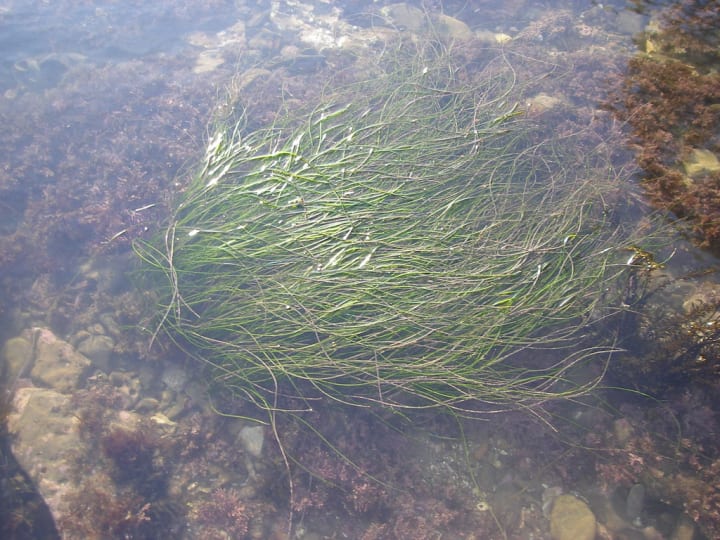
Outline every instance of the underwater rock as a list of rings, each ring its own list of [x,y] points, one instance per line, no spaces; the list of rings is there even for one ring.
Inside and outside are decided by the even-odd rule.
[[[424,28],[426,21],[425,13],[418,8],[404,3],[399,3],[386,6],[381,9],[381,13],[391,21],[394,25],[412,32],[419,32]]]
[[[685,315],[692,316],[702,311],[702,308],[720,304],[720,284],[716,284],[709,282],[703,282],[695,286],[683,299],[682,308]]]
[[[19,377],[31,360],[32,354],[32,343],[23,337],[19,336],[7,340],[4,345],[2,351],[2,364],[0,367],[0,373],[3,375],[4,383],[12,382]]]
[[[247,426],[240,430],[238,437],[239,440],[247,452],[254,457],[257,458],[261,456],[264,442],[264,428],[261,426]]]
[[[469,40],[473,38],[474,34],[467,24],[453,17],[443,14],[437,14],[433,19],[434,26],[441,38],[451,40]]]
[[[630,439],[634,433],[634,429],[630,422],[627,418],[617,418],[613,423],[613,435],[620,445],[625,445]]]
[[[628,518],[632,520],[634,524],[639,524],[641,519],[641,515],[644,507],[645,489],[642,484],[634,484],[630,490],[626,500],[626,514]]]
[[[540,93],[528,98],[525,105],[529,115],[537,116],[545,112],[556,108],[562,105],[565,101],[561,97],[553,96],[543,92]]]
[[[563,494],[563,488],[560,486],[551,486],[544,489],[541,497],[543,514],[546,518],[550,518],[551,510],[557,498]]]
[[[683,166],[687,175],[690,177],[694,177],[706,174],[712,174],[720,171],[720,162],[715,154],[709,150],[694,148],[687,159],[683,162]]]
[[[8,428],[11,438],[12,451],[20,465],[29,475],[57,519],[58,510],[67,493],[74,488],[74,481],[71,474],[74,461],[85,445],[78,432],[79,419],[73,413],[70,397],[52,389],[31,387],[17,389],[13,403],[15,410],[8,416]]]
[[[139,400],[135,407],[135,411],[142,414],[151,413],[155,412],[159,407],[159,402],[156,398],[146,397]]]
[[[91,361],[95,367],[107,373],[111,371],[110,361],[114,346],[114,340],[109,336],[102,334],[92,333],[77,344],[77,350]]]
[[[570,495],[561,495],[555,501],[551,514],[550,521],[551,535],[554,540],[594,540],[596,533],[596,520],[594,515],[586,503],[574,496]]]
[[[682,516],[678,523],[676,525],[671,537],[671,540],[693,540],[695,537],[695,531],[696,527],[694,523],[690,518],[686,516]]]
[[[54,335],[50,330],[38,327],[35,331],[36,346],[34,362],[31,372],[31,377],[34,383],[40,386],[49,387],[62,393],[68,393],[77,388],[91,364],[90,360],[73,348],[70,344]]]
[[[226,62],[221,52],[216,50],[206,50],[208,51],[203,51],[197,56],[195,65],[193,68],[193,73],[198,74],[207,73],[215,70]]]
[[[487,30],[477,30],[474,34],[474,39],[482,43],[493,45],[503,44],[508,43],[513,40],[513,37],[505,33],[494,32]]]
[[[187,374],[184,369],[177,366],[169,365],[164,368],[161,376],[161,380],[167,388],[175,392],[181,392],[184,388],[187,382],[188,378]]]
[[[124,332],[123,330],[116,320],[113,314],[109,313],[104,313],[99,315],[98,319],[105,331],[104,333],[117,339],[123,336]]]
[[[342,47],[348,35],[352,33],[353,28],[340,18],[341,12],[339,8],[333,7],[326,10],[317,10],[314,4],[297,2],[291,12],[284,10],[279,3],[273,3],[270,15],[270,19],[275,28],[268,37],[277,47],[277,33],[290,35],[295,34],[302,43],[319,51],[326,49],[335,49]],[[254,44],[261,33],[258,33],[249,44],[252,48],[257,48]]]
[[[205,73],[213,71],[225,63],[225,52],[228,50],[239,49],[245,49],[246,45],[246,29],[244,21],[239,21],[228,28],[214,34],[200,31],[192,32],[187,38],[187,42],[193,46],[202,49],[196,57],[193,72],[197,74]]]

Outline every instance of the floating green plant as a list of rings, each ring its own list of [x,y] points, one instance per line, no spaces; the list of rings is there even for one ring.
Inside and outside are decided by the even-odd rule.
[[[615,311],[608,297],[628,255],[621,249],[634,241],[610,219],[604,199],[623,181],[604,153],[574,146],[571,136],[557,136],[522,113],[513,69],[500,53],[475,75],[456,64],[450,51],[434,49],[398,57],[370,80],[327,92],[317,109],[285,113],[272,126],[245,134],[243,121],[220,126],[210,138],[202,166],[181,194],[167,229],[155,239],[135,246],[162,295],[156,330],[209,366],[214,381],[267,411],[311,409],[313,400],[325,398],[353,406],[381,406],[405,409],[443,407],[468,416],[478,411],[532,406],[548,399],[581,395],[598,382],[594,376],[579,382],[567,374],[581,361],[606,362],[614,346],[582,344],[590,326]]]

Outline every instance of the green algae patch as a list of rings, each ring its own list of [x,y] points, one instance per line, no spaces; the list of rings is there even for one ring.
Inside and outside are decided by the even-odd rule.
[[[208,367],[214,383],[266,410],[310,410],[318,398],[361,407],[378,405],[398,409],[449,408],[464,416],[490,410],[533,406],[554,398],[576,396],[595,386],[614,347],[588,343],[585,337],[618,309],[618,299],[610,292],[627,268],[625,247],[635,241],[612,218],[605,201],[623,180],[603,152],[574,147],[571,136],[559,136],[522,114],[514,69],[500,52],[473,72],[456,62],[451,51],[434,47],[399,56],[372,73],[372,80],[330,88],[314,108],[289,110],[268,127],[249,132],[242,121],[219,125],[210,138],[203,163],[180,196],[165,232],[136,247],[160,302],[153,339],[169,339]],[[577,365],[596,362],[585,378],[570,373]]]

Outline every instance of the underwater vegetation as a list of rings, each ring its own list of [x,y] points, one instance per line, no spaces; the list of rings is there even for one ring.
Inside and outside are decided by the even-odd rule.
[[[625,376],[632,375],[635,384],[653,395],[659,395],[673,388],[691,383],[699,388],[714,385],[720,371],[720,298],[715,288],[706,285],[687,300],[681,311],[671,311],[664,307],[661,299],[656,297],[664,292],[669,283],[665,283],[647,294],[642,307],[635,316],[626,318],[626,331],[634,337],[625,345],[632,353],[618,370],[623,372]],[[677,279],[676,284],[683,282]]]
[[[629,169],[621,169],[590,125],[608,118],[586,108],[561,126],[552,122],[590,93],[601,92],[603,77],[617,67],[609,60],[589,60],[588,46],[574,52],[572,73],[556,64],[552,77],[527,76],[517,61],[543,42],[580,41],[572,29],[577,19],[566,13],[539,21],[503,51],[435,51],[413,60],[415,50],[397,53],[394,63],[358,67],[378,79],[354,84],[345,72],[319,96],[310,96],[325,74],[292,80],[282,71],[255,83],[265,87],[241,97],[267,108],[215,127],[193,186],[167,177],[194,153],[190,133],[199,133],[213,91],[157,69],[107,67],[99,78],[79,77],[96,88],[66,96],[50,91],[52,105],[19,118],[3,113],[11,128],[2,136],[28,152],[15,152],[2,192],[7,209],[0,266],[15,280],[54,270],[14,294],[30,297],[45,320],[65,333],[87,326],[112,305],[131,311],[119,320],[128,327],[137,321],[141,300],[84,269],[79,276],[71,261],[99,252],[125,252],[131,239],[147,237],[166,208],[164,193],[177,189],[172,227],[139,249],[161,268],[150,271],[151,294],[157,292],[170,312],[154,342],[175,342],[204,365],[216,384],[211,396],[218,409],[250,414],[242,401],[302,413],[278,416],[261,458],[248,458],[223,419],[209,413],[180,419],[175,434],[151,423],[117,423],[116,412],[134,412],[127,397],[90,380],[76,412],[93,459],[78,457],[77,487],[67,498],[62,531],[80,538],[283,537],[285,512],[294,512],[297,534],[375,538],[547,536],[547,520],[538,505],[538,483],[582,490],[591,482],[609,491],[644,485],[647,501],[667,500],[686,511],[711,539],[719,534],[717,430],[711,390],[672,396],[683,438],[664,407],[622,408],[631,432],[621,439],[610,415],[593,414],[582,442],[567,450],[531,414],[494,415],[491,422],[467,422],[464,433],[454,432],[455,418],[408,410],[427,406],[469,415],[514,407],[546,412],[556,428],[561,416],[550,399],[584,393],[602,374],[615,343],[591,349],[597,331],[627,322],[629,313],[618,305],[634,298],[639,234],[622,228],[618,202]],[[650,305],[632,326],[655,348],[641,358],[634,378],[660,388],[667,364],[672,376],[717,375],[717,304],[698,305],[687,317],[660,319]],[[79,140],[61,161],[59,152],[36,151],[65,138],[63,113],[73,119]],[[557,95],[561,84],[568,105],[545,110],[535,94]],[[399,416],[432,432],[432,442],[402,432]],[[273,123],[271,92],[287,87],[284,113]],[[126,326],[121,352],[145,349]],[[627,356],[613,357],[619,379],[629,381]],[[127,88],[140,72],[148,79],[139,91]],[[94,94],[101,95],[88,114],[82,102]],[[32,198],[18,188],[33,182]],[[332,407],[345,398],[357,407]],[[179,360],[170,346],[167,361]],[[32,146],[19,136],[30,132]],[[335,57],[327,69],[339,71]],[[458,340],[455,351],[444,340]]]
[[[595,385],[614,346],[584,344],[593,322],[598,325],[619,309],[621,292],[615,292],[636,233],[616,221],[609,204],[623,179],[602,150],[588,151],[564,143],[575,134],[551,136],[517,107],[522,91],[510,62],[501,53],[480,51],[473,60],[453,58],[453,50],[426,43],[416,47],[406,43],[380,65],[369,66],[373,80],[328,89],[313,110],[289,110],[268,127],[246,133],[242,118],[221,123],[210,139],[202,165],[179,196],[168,228],[152,240],[136,244],[150,288],[158,288],[161,307],[153,340],[164,336],[207,365],[217,385],[267,411],[311,411],[314,400],[327,399],[354,406],[404,409],[449,408],[462,415],[532,406],[553,398],[580,395]],[[586,379],[571,381],[572,367],[593,360],[600,368]],[[486,66],[473,73],[462,65]]]
[[[173,444],[180,444],[160,430],[156,423],[146,418],[120,423],[117,411],[123,408],[123,394],[103,377],[89,381],[87,386],[73,394],[73,406],[79,420],[79,433],[93,455],[95,460],[77,460],[73,465],[77,489],[70,490],[64,498],[59,524],[64,536],[75,538],[132,538],[141,539],[181,537],[181,532],[186,523],[184,507],[167,492],[172,469]],[[187,444],[187,439],[183,439],[181,444]],[[135,418],[126,412],[126,417]]]
[[[639,163],[644,171],[644,187],[656,205],[674,212],[678,217],[687,219],[693,234],[700,244],[717,252],[720,247],[720,143],[718,128],[720,124],[720,57],[718,53],[720,16],[716,3],[693,0],[683,0],[666,9],[655,28],[644,33],[641,46],[645,52],[631,59],[615,107],[620,117],[630,124]]]

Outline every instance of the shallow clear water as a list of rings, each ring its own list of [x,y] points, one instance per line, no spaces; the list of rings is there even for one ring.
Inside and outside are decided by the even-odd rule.
[[[627,374],[614,364],[600,389],[582,400],[552,404],[542,410],[491,415],[481,421],[428,413],[409,418],[380,409],[346,410],[313,403],[314,413],[278,420],[274,430],[246,420],[255,414],[236,396],[218,392],[209,400],[200,366],[168,342],[148,351],[154,297],[133,274],[137,264],[130,243],[159,232],[205,150],[213,118],[245,109],[249,130],[267,124],[277,110],[314,99],[323,79],[352,72],[357,56],[383,54],[374,38],[420,33],[424,21],[420,5],[357,1],[331,2],[61,2],[7,2],[0,4],[0,288],[0,336],[4,340],[6,403],[16,397],[3,444],[2,527],[10,537],[31,538],[51,529],[43,519],[51,511],[62,538],[283,538],[289,528],[299,538],[549,538],[553,496],[564,490],[588,502],[606,537],[668,537],[698,521],[706,532],[720,527],[711,479],[717,458],[715,382],[702,384],[682,367],[642,388],[643,362],[648,354],[693,353],[672,328],[704,324],[708,340],[717,315],[692,312],[692,302],[716,297],[716,259],[671,232],[654,254],[659,261],[673,254],[667,266],[652,273],[647,300],[629,310],[618,360],[633,366]],[[605,143],[629,182],[616,203],[622,218],[635,223],[649,210],[637,183],[641,173],[618,136],[623,131],[596,102],[606,94],[600,86],[622,76],[627,59],[637,53],[638,37],[656,13],[672,2],[424,2],[425,13],[444,20],[453,38],[472,33],[478,47],[503,48],[522,74],[543,67],[548,76],[528,91],[527,113],[558,130],[585,115],[607,123]],[[40,417],[45,423],[39,433],[27,427]],[[634,314],[642,309],[659,315],[656,319]],[[42,441],[42,430],[59,436]],[[10,481],[22,469],[23,482]],[[67,369],[54,378],[59,362]],[[215,407],[235,416],[216,415]]]

